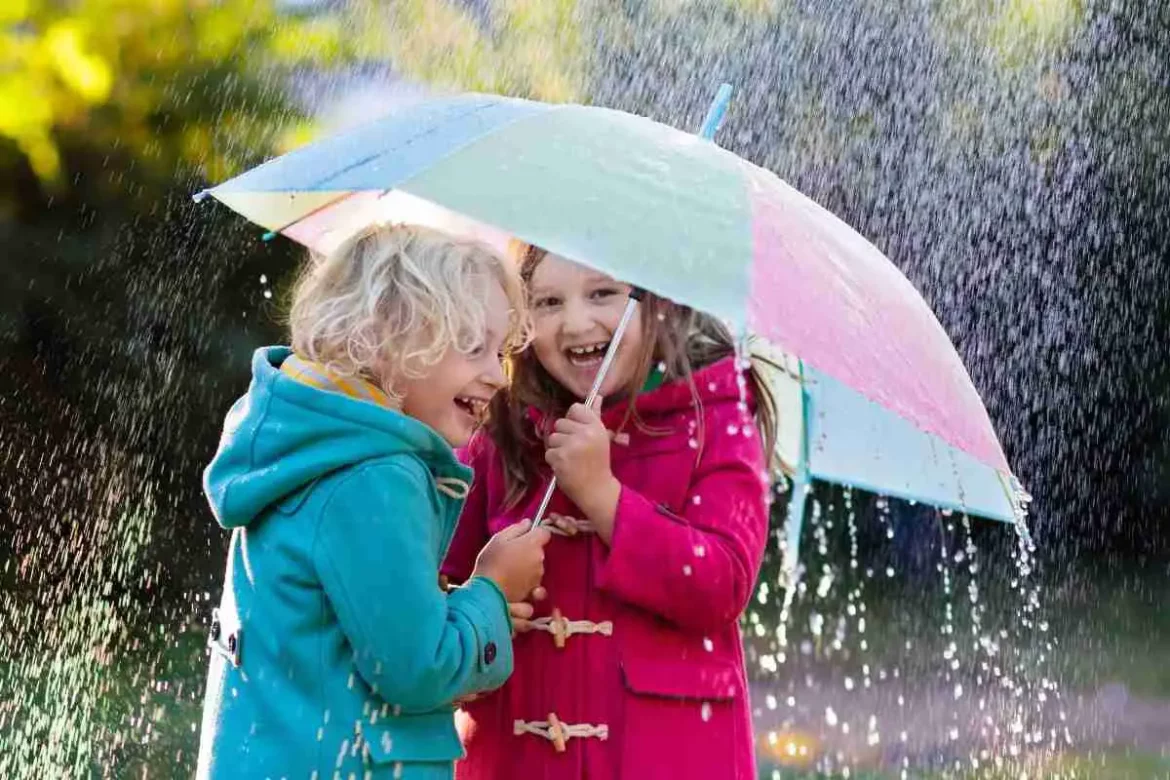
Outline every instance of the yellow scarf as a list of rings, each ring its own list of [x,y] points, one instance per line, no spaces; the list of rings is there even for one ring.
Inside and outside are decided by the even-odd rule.
[[[355,399],[398,410],[398,406],[388,394],[374,384],[356,376],[345,377],[318,362],[303,359],[295,354],[290,354],[281,364],[280,371],[294,380],[325,391],[336,392]]]

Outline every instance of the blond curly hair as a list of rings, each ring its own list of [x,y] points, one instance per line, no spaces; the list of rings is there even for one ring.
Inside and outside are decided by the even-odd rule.
[[[344,376],[356,376],[374,383],[396,400],[395,381],[398,377],[421,378],[452,348],[466,355],[481,346],[486,335],[487,303],[492,283],[499,283],[510,304],[509,329],[505,342],[506,352],[522,348],[530,336],[524,288],[512,264],[480,243],[459,240],[435,230],[413,225],[375,225],[360,231],[327,256],[313,258],[296,284],[289,319],[293,351],[304,358],[318,362]]]

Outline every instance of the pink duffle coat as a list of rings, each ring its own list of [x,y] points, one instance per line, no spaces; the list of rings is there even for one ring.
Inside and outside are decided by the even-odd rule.
[[[744,409],[732,357],[697,371],[694,378],[701,405],[696,408],[690,385],[673,382],[638,396],[638,410],[650,433],[629,423],[610,446],[613,472],[622,484],[611,547],[591,532],[553,538],[546,550],[545,600],[537,604],[537,618],[558,615],[572,625],[557,647],[557,621],[515,638],[515,673],[503,688],[463,707],[461,730],[468,756],[456,766],[460,780],[550,779],[629,780],[648,778],[755,780],[754,743],[739,620],[753,590],[768,533],[765,464],[760,438]],[[492,533],[533,514],[544,490],[542,484],[511,511],[505,511],[502,469],[491,443],[480,439],[469,450],[476,477],[443,570],[456,583],[469,575],[478,552]],[[564,495],[555,497],[551,510],[568,516],[583,517]],[[625,418],[624,406],[602,415],[611,430]],[[563,752],[552,738],[562,728]]]

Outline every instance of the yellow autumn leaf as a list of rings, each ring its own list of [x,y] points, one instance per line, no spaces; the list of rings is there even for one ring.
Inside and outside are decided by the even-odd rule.
[[[40,93],[42,85],[36,84],[29,74],[13,74],[0,76],[0,134],[14,138],[34,130],[48,131],[51,127],[54,119],[51,106]]]
[[[3,0],[0,4],[0,24],[10,24],[23,21],[27,19],[32,9],[30,0]]]
[[[991,31],[991,38],[1001,61],[1008,65],[1018,65],[1031,61],[1044,52],[1057,50],[1064,45],[1081,20],[1083,11],[1080,0],[1009,0],[995,19]]]
[[[337,18],[324,18],[307,21],[301,24],[281,24],[276,26],[272,32],[271,47],[272,55],[278,60],[284,62],[300,62],[307,61],[328,62],[339,56],[345,44],[346,32]]]
[[[59,178],[61,167],[60,155],[56,146],[46,131],[36,128],[29,128],[15,134],[13,138],[17,146],[27,159],[35,174],[43,181],[52,182]]]
[[[91,104],[102,103],[109,97],[113,82],[112,70],[105,60],[97,54],[88,53],[85,49],[85,29],[76,22],[67,20],[55,23],[46,31],[43,44],[60,79],[75,93]]]
[[[320,127],[313,121],[300,121],[292,124],[279,135],[275,145],[275,153],[282,154],[307,144],[316,139],[320,132]]]

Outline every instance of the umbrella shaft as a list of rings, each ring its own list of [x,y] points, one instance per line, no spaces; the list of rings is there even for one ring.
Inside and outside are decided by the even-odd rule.
[[[637,308],[640,296],[631,295],[594,380],[593,384],[585,401],[586,407],[592,407],[616,355],[620,343],[628,326]],[[537,528],[541,524],[556,489],[557,481],[554,475],[550,481],[540,505],[533,519],[532,528]]]

